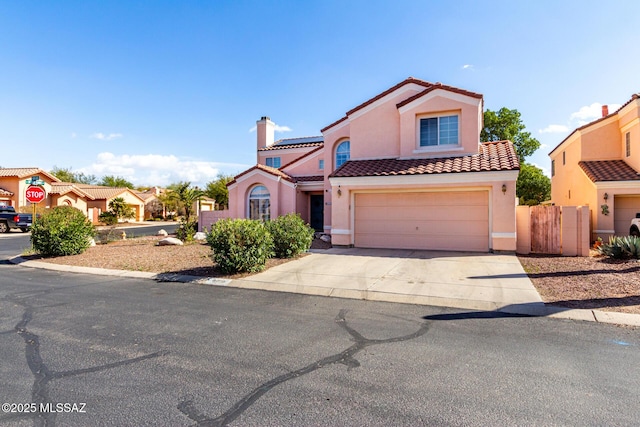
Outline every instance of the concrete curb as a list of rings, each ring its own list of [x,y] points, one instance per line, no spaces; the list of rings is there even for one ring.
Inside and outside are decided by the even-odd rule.
[[[231,287],[242,289],[260,290],[352,299],[436,306],[474,310],[491,311],[518,316],[547,317],[571,320],[587,321],[627,326],[640,327],[640,315],[635,314],[584,309],[575,309],[538,303],[519,304],[500,307],[497,303],[493,302],[396,293],[354,289],[345,289],[261,282],[239,279],[235,280],[210,277],[195,276],[166,273],[156,273],[73,266],[26,260],[19,255],[8,259],[11,263],[26,267],[68,272],[155,280],[161,282],[172,282]]]

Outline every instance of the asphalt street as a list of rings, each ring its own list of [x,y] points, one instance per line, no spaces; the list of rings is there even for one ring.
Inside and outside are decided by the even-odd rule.
[[[483,426],[488,425],[640,425],[640,330],[603,324],[409,305],[352,300],[189,284],[54,272],[0,263],[0,402],[9,411],[0,413],[0,425],[96,426],[341,425],[366,426],[421,425]],[[0,238],[0,259],[14,254],[28,236],[11,233]]]

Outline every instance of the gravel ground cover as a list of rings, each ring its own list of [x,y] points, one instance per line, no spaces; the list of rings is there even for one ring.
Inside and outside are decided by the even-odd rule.
[[[545,303],[574,308],[595,309],[640,314],[640,262],[635,260],[615,261],[599,256],[593,251],[590,257],[528,256],[517,256]],[[60,264],[161,273],[168,272],[200,276],[219,277],[224,276],[216,267],[211,257],[211,248],[204,243],[194,243],[181,246],[156,246],[161,237],[153,236],[116,241],[91,247],[83,254],[73,256],[46,258],[47,262]],[[316,239],[311,248],[326,249],[331,245]],[[290,260],[272,259],[266,264],[268,268]],[[226,277],[237,278],[247,275],[240,274]]]

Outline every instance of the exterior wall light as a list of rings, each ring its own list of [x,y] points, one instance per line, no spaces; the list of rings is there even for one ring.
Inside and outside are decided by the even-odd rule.
[[[340,184],[337,191],[337,195],[340,196],[342,195],[342,190],[341,192]]]
[[[503,184],[502,186],[502,190],[503,194],[506,194],[507,188],[506,184]]]
[[[605,201],[607,201],[609,196],[608,197],[608,193],[604,193],[604,196],[603,197]]]

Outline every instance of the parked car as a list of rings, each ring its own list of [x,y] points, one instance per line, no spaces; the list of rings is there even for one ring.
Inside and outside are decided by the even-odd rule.
[[[628,233],[632,236],[640,236],[640,213],[636,213],[636,217],[631,220],[630,232]]]
[[[32,223],[32,214],[17,213],[14,207],[10,206],[0,206],[0,233],[8,233],[12,229],[19,229],[23,232],[27,232],[30,230]]]

